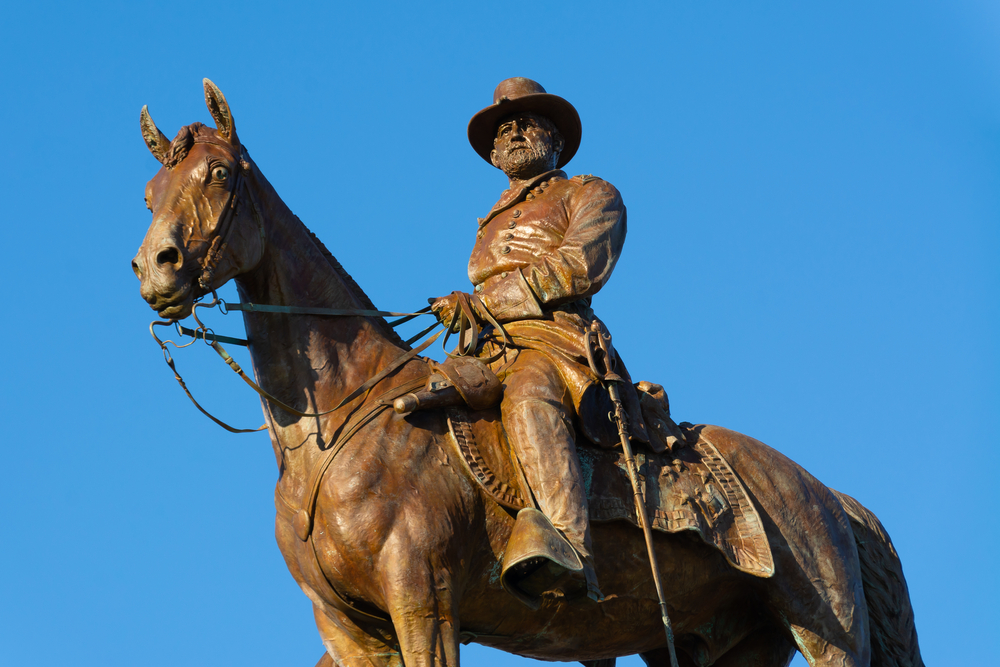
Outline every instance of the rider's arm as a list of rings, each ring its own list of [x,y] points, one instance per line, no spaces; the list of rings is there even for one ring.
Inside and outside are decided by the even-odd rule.
[[[592,296],[607,282],[620,255],[626,232],[626,212],[620,194],[611,184],[596,178],[588,178],[564,199],[569,222],[561,244],[538,254],[533,261],[487,287],[480,295],[487,308],[500,322],[537,318],[561,304]]]

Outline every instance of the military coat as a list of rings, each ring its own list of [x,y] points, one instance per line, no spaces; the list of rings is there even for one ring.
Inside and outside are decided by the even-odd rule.
[[[618,191],[608,182],[592,176],[567,177],[562,170],[553,170],[535,177],[518,188],[507,190],[486,217],[480,219],[468,272],[475,291],[492,315],[501,323],[513,342],[515,353],[496,362],[494,370],[502,377],[503,365],[514,362],[517,347],[542,351],[553,363],[573,398],[586,438],[608,447],[618,444],[617,432],[609,421],[607,393],[589,368],[583,337],[594,317],[590,300],[607,282],[620,256],[626,235],[626,210]],[[632,437],[648,442],[632,382],[623,387],[623,397],[631,419]],[[495,349],[496,338],[487,338],[486,348]],[[615,370],[629,380],[623,363]]]

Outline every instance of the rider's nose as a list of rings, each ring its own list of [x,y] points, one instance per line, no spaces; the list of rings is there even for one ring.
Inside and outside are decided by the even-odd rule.
[[[143,274],[140,255],[137,255],[131,262],[132,269],[134,273],[138,279],[142,280]]]
[[[172,267],[175,271],[180,268],[182,261],[182,256],[179,249],[173,245],[166,245],[157,252],[155,256],[155,261],[158,268],[163,268]]]

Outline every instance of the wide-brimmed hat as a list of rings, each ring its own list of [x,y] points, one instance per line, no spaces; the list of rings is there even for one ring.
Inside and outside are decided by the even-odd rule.
[[[474,115],[468,126],[468,138],[473,148],[483,159],[492,164],[490,158],[498,125],[503,118],[518,112],[531,112],[546,117],[556,125],[564,139],[564,146],[556,166],[561,167],[568,163],[578,150],[582,133],[580,118],[574,107],[563,98],[547,93],[543,87],[535,81],[520,76],[503,80],[495,89],[492,104]]]

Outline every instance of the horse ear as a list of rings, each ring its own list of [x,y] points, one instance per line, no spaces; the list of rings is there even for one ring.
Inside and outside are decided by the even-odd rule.
[[[223,94],[210,79],[203,79],[206,103],[210,112],[216,123],[218,131],[235,147],[239,148],[239,143],[236,138],[235,127],[229,106]]]
[[[170,142],[166,136],[157,128],[150,115],[147,106],[143,105],[140,116],[140,124],[142,133],[144,140],[154,157],[163,164],[170,149]]]

